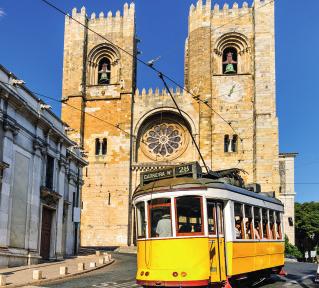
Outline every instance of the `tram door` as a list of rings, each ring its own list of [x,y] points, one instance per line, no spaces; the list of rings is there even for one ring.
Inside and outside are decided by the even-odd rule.
[[[211,282],[220,282],[226,279],[225,252],[224,224],[223,213],[223,204],[218,202],[207,199],[207,213],[208,219],[209,241],[210,265]]]

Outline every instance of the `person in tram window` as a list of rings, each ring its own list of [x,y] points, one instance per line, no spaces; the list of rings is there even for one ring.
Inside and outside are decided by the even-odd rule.
[[[255,221],[254,232],[254,239],[258,239],[258,240],[262,239],[260,237],[260,225],[259,221]]]
[[[252,239],[251,226],[251,219],[249,219],[246,223],[245,228],[246,226],[246,239]]]
[[[194,232],[202,232],[202,228],[201,224],[197,223],[198,224],[194,224]]]
[[[187,218],[187,222],[181,225],[181,227],[179,229],[179,233],[188,233],[192,232],[192,226],[189,222],[189,218]]]
[[[274,224],[272,223],[270,223],[269,228],[269,238],[267,239],[273,239],[271,240],[276,239],[275,235],[274,234]]]
[[[281,238],[281,231],[280,233],[281,230],[280,223],[277,223],[277,230],[276,228],[277,234],[277,240],[280,240]]]
[[[236,220],[235,223],[235,231],[236,239],[242,239],[241,230],[242,232],[241,225],[241,220]]]
[[[157,224],[156,231],[156,236],[159,237],[171,237],[172,235],[172,231],[170,215],[168,214],[164,214],[158,222]]]

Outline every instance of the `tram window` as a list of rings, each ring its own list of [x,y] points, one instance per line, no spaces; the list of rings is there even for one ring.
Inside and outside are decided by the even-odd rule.
[[[274,215],[274,211],[270,210],[269,213],[269,217],[270,233],[270,239],[277,239],[276,234],[276,228]]]
[[[176,198],[176,218],[177,216],[176,223],[176,229],[177,235],[202,235],[204,232],[202,218],[202,197],[192,197],[186,196],[188,197],[184,197]]]
[[[253,208],[254,212],[254,239],[261,239],[262,237],[262,230],[260,208],[256,207]]]
[[[280,240],[282,239],[282,228],[281,217],[281,213],[279,212],[275,212],[276,216],[276,223],[277,233],[276,233],[277,235],[277,239]]]
[[[208,231],[210,235],[215,235],[216,233],[216,218],[215,220],[216,214],[216,204],[208,201],[207,203],[207,207],[208,225]]]
[[[267,209],[262,209],[262,217],[263,233],[263,239],[267,239],[269,238],[268,221],[268,213]]]
[[[150,237],[172,237],[172,233],[171,212],[171,204],[170,199],[166,199],[162,198],[160,199],[154,199],[151,201],[149,201],[149,212],[150,222],[149,220],[150,226],[149,230],[150,228],[149,234],[150,232]]]
[[[243,239],[245,238],[243,220],[243,205],[238,203],[234,203],[234,207],[235,223],[235,233],[236,239]]]
[[[137,223],[137,237],[140,238],[145,238],[146,236],[146,229],[145,212],[145,203],[143,202],[136,204]]]
[[[222,204],[218,203],[217,206],[218,212],[217,214],[219,215],[218,222],[218,230],[219,234],[224,234],[224,230],[223,226],[224,228],[223,217],[223,211]]]
[[[244,222],[245,226],[245,239],[253,239],[253,235],[252,230],[253,232],[252,213],[252,206],[246,205],[244,205],[245,209],[244,208],[245,214]]]

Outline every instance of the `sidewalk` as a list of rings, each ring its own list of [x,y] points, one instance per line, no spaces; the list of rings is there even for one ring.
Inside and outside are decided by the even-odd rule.
[[[52,281],[64,278],[71,277],[82,274],[98,269],[102,268],[111,264],[114,262],[110,254],[97,251],[96,255],[92,254],[93,255],[80,256],[70,259],[66,259],[62,261],[57,262],[47,263],[36,265],[26,266],[11,268],[0,269],[0,287],[10,288],[36,285],[48,283]],[[35,270],[42,271],[42,277],[37,278],[40,280],[34,280],[33,275]],[[60,267],[67,267],[67,274],[61,273],[60,275]],[[1,286],[4,277],[5,279],[6,285]],[[85,268],[83,271],[83,263]]]

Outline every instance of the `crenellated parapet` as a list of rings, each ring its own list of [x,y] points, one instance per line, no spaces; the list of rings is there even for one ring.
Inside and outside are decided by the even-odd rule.
[[[211,12],[211,0],[206,0],[206,1],[205,5],[202,0],[199,0],[196,5],[196,7],[193,3],[190,7],[189,16],[189,32],[190,32],[197,29],[201,27],[208,27],[210,26]]]
[[[142,90],[136,89],[135,95],[135,99],[138,100],[145,98],[155,98],[170,97],[170,96],[167,90],[164,87],[161,91],[159,88],[154,89],[150,88],[147,91],[144,87]],[[170,91],[174,98],[175,97],[179,97],[184,95],[182,90],[178,87],[174,90],[175,89],[171,88]]]
[[[240,7],[236,1],[231,7],[226,3],[222,6],[217,5],[219,4],[215,4],[213,10],[213,14],[212,12],[213,17],[227,17],[225,18],[234,17],[243,16],[251,11],[251,6],[250,8],[247,2],[243,2],[241,6]]]
[[[224,18],[226,19],[248,15],[252,12],[253,7],[257,8],[268,4],[274,0],[255,0],[251,7],[247,2],[243,2],[241,6],[236,2],[231,6],[227,3],[222,6],[216,3],[212,9],[212,0],[207,0],[204,4],[203,0],[199,0],[196,5],[192,4],[190,7],[189,16],[189,32],[190,32],[202,27],[206,27],[210,26],[210,22],[211,18]]]
[[[135,28],[135,4],[133,3],[129,4],[125,2],[122,15],[119,9],[114,15],[112,11],[110,11],[105,14],[103,11],[97,14],[98,13],[93,12],[89,17],[86,12],[86,8],[83,6],[79,12],[77,8],[73,8],[71,17],[84,24],[87,23],[91,27],[101,27],[103,30],[103,32],[110,33],[121,33],[119,32],[128,33],[132,33]],[[67,24],[72,22],[72,18],[66,15],[66,22]]]

